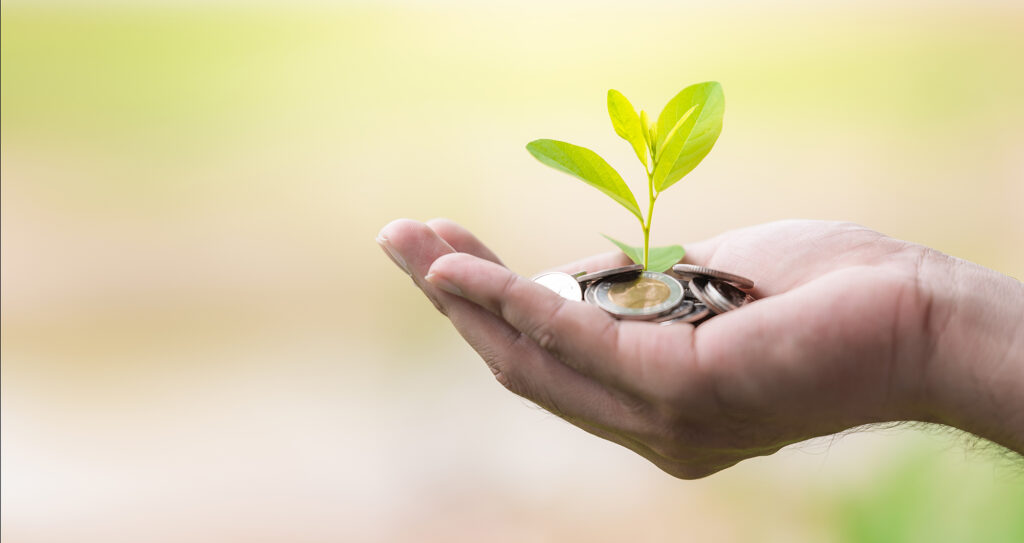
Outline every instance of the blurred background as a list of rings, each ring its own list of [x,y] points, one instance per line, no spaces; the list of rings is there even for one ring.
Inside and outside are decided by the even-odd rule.
[[[720,80],[727,103],[724,133],[707,159],[660,203],[653,244],[683,243],[749,224],[791,217],[850,220],[1024,278],[1024,69],[1024,9],[1019,2],[926,1],[837,3],[555,2],[450,2],[247,3],[233,2],[3,2],[2,23],[2,533],[4,542],[235,541],[1024,541],[1024,472],[1020,463],[944,431],[897,428],[813,440],[698,481],[676,481],[629,451],[591,436],[502,390],[479,359],[373,242],[376,232],[393,218],[449,217],[471,228],[523,275],[611,247],[597,232],[640,243],[634,220],[606,196],[536,162],[523,148],[529,140],[547,136],[590,147],[609,159],[639,191],[643,173],[606,118],[605,92],[618,88],[637,106],[654,112],[688,83]]]

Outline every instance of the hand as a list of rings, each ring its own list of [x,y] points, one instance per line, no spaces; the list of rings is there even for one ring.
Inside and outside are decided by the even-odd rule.
[[[400,219],[383,228],[379,242],[481,355],[502,385],[587,431],[630,448],[670,474],[683,478],[701,478],[752,456],[771,454],[787,444],[869,423],[896,420],[951,421],[1019,450],[1024,437],[1023,405],[1001,402],[1000,409],[1013,408],[1008,424],[985,427],[986,410],[965,406],[972,397],[964,385],[962,345],[949,345],[945,331],[962,324],[964,311],[955,304],[943,266],[956,267],[955,261],[926,248],[896,240],[853,224],[789,220],[729,232],[712,239],[687,245],[686,261],[753,278],[757,301],[695,327],[616,320],[595,306],[566,300],[505,268],[494,254],[466,230],[449,221],[437,220],[424,224]],[[989,347],[984,365],[1005,368],[1010,359],[1010,398],[1024,397],[1024,380],[1016,329],[989,330],[1003,340]],[[621,253],[607,253],[559,268],[566,272],[593,271],[629,263]],[[1012,300],[1000,309],[1020,314],[1024,287],[1007,284]]]

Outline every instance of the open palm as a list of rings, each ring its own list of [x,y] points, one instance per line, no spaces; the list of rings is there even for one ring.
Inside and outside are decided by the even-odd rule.
[[[505,268],[494,254],[466,230],[449,221],[418,222],[399,219],[383,229],[379,240],[487,363],[503,385],[587,431],[626,446],[674,476],[696,479],[753,456],[770,454],[786,444],[872,422],[920,418],[919,404],[925,389],[923,365],[931,349],[930,296],[919,280],[919,267],[928,250],[851,224],[813,221],[782,221],[733,231],[687,246],[686,261],[753,278],[758,301],[718,316],[696,328],[686,324],[662,326],[647,322],[619,321],[590,304],[569,301]],[[622,253],[609,253],[557,268],[566,272],[593,271],[628,263]]]

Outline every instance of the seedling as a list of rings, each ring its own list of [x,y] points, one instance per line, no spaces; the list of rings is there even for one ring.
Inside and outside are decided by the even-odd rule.
[[[658,196],[694,169],[710,151],[721,132],[724,109],[724,94],[718,82],[704,82],[687,87],[672,98],[660,113],[656,122],[652,122],[645,111],[638,113],[623,94],[615,90],[608,90],[607,102],[609,113],[615,132],[632,146],[647,175],[648,209],[645,218],[636,198],[619,173],[596,153],[586,148],[560,141],[547,139],[534,140],[527,145],[527,150],[542,163],[574,176],[605,193],[632,213],[640,222],[643,235],[643,247],[634,247],[604,235],[636,263],[643,265],[646,270],[663,272],[683,258],[684,250],[680,245],[650,248],[649,244],[654,206]]]

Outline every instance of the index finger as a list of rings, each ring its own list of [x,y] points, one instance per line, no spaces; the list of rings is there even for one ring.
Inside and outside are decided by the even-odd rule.
[[[664,339],[657,333],[661,327],[653,327],[646,323],[620,322],[595,306],[565,299],[544,287],[520,276],[499,265],[465,254],[450,254],[439,258],[432,264],[426,279],[440,288],[474,302],[502,318],[513,327],[571,367],[610,386],[642,395],[651,383],[645,383],[645,375],[657,373],[644,366],[654,360],[647,348],[659,345],[658,341],[648,342],[643,339]],[[639,336],[640,326],[662,338]]]

